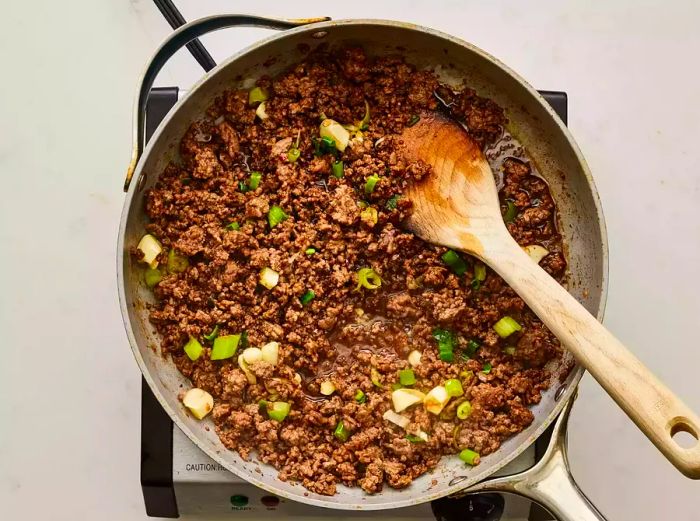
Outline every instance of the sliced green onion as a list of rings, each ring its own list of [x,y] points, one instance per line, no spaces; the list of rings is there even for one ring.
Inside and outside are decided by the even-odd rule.
[[[344,165],[343,161],[337,161],[332,164],[332,172],[333,176],[339,179],[343,177],[344,175]]]
[[[414,443],[424,443],[426,440],[418,436],[413,435],[408,433],[405,437],[409,442]]]
[[[462,420],[467,419],[471,415],[472,409],[471,403],[468,401],[463,401],[458,407],[456,412],[458,419]]]
[[[367,398],[366,397],[365,393],[360,389],[358,389],[355,394],[354,398],[357,403],[361,404],[365,403]]]
[[[375,386],[379,388],[383,388],[383,386],[381,382],[381,376],[379,372],[376,368],[372,367],[370,370],[370,375],[371,381]]]
[[[385,205],[386,210],[395,210],[397,207],[400,196],[399,195],[395,195],[390,198],[389,199]]]
[[[145,270],[144,276],[145,282],[148,287],[152,289],[161,281],[162,277],[161,271],[156,268],[150,268],[150,267]]]
[[[374,174],[372,175],[371,175],[366,178],[366,182],[364,188],[364,192],[367,194],[371,194],[374,190],[376,185],[379,181],[380,179],[378,175]]]
[[[513,201],[507,199],[506,203],[507,209],[504,215],[504,221],[507,223],[514,221],[518,214],[518,210]]]
[[[515,354],[516,348],[512,346],[510,346],[503,349],[506,354],[511,356]]]
[[[459,458],[463,461],[469,465],[475,465],[479,463],[480,457],[478,453],[469,449],[463,449],[459,454]]]
[[[420,121],[420,116],[416,114],[415,114],[411,116],[407,123],[407,127],[411,127]]]
[[[248,183],[250,190],[254,190],[257,189],[260,183],[262,177],[262,173],[261,172],[253,171],[255,172],[251,172]]]
[[[493,328],[497,333],[497,334],[503,338],[505,338],[517,331],[520,331],[522,328],[519,323],[509,316],[504,316],[495,324],[494,324]]]
[[[482,371],[484,374],[488,374],[491,372],[492,368],[492,364],[488,362],[483,365]]]
[[[390,387],[392,391],[396,391],[396,390],[404,388],[404,387],[405,386],[398,382],[395,382],[391,384]]]
[[[210,358],[212,360],[221,360],[233,357],[237,350],[241,335],[239,334],[230,335],[218,336],[214,340]]]
[[[204,338],[208,341],[213,341],[218,335],[219,330],[219,326],[220,325],[216,324],[212,331],[208,334],[204,335]]]
[[[299,158],[301,154],[301,153],[300,149],[293,147],[288,150],[287,155],[288,162],[292,163],[296,162]]]
[[[253,87],[249,92],[248,101],[249,105],[254,105],[265,101],[268,99],[268,95],[265,90],[260,87]]]
[[[289,413],[291,409],[291,405],[287,402],[275,401],[276,402],[269,403],[267,407],[267,412],[270,419],[280,422],[286,418]]]
[[[240,226],[238,222],[236,221],[234,221],[226,225],[226,229],[234,231],[238,231],[240,230]]]
[[[247,331],[243,331],[241,334],[240,342],[239,346],[243,349],[248,347],[249,346],[248,335]]]
[[[246,182],[244,181],[239,181],[238,185],[241,192],[244,193],[248,192],[250,190]]]
[[[342,442],[348,441],[347,440],[351,434],[350,430],[345,427],[342,420],[338,422],[338,423],[335,429],[334,434],[335,437]]]
[[[360,213],[360,217],[361,221],[365,223],[369,226],[375,225],[378,221],[378,213],[376,209],[370,206],[369,206]]]
[[[454,397],[463,396],[464,392],[461,382],[457,379],[450,379],[446,381],[444,386],[447,392],[450,397]]]
[[[267,413],[267,411],[269,403],[267,400],[261,399],[258,403],[259,408],[259,412],[262,413],[264,412]]]
[[[437,328],[433,330],[433,336],[437,342],[440,360],[450,363],[454,361],[454,352],[453,354],[455,340],[452,332],[441,328]]]
[[[472,281],[472,288],[476,290],[480,288],[481,284],[486,278],[486,267],[482,262],[477,262],[474,266],[474,278]]]
[[[316,253],[316,249],[312,247],[310,247],[306,249],[305,252],[306,255],[312,255]]]
[[[370,108],[369,104],[365,98],[364,104],[365,102],[365,113],[363,119],[355,122],[355,125],[358,129],[363,131],[368,129],[368,125],[370,120]]]
[[[467,343],[466,353],[470,359],[474,356],[476,352],[480,346],[479,342],[473,339],[470,339]]]
[[[357,272],[358,284],[356,289],[358,290],[362,287],[372,290],[376,289],[380,287],[382,283],[380,276],[371,268],[362,268]]]
[[[270,209],[268,213],[268,221],[271,228],[273,228],[288,218],[288,215],[284,212],[282,208],[274,204]]]
[[[302,305],[306,305],[314,299],[316,295],[315,294],[312,290],[308,290],[300,297],[300,301]]]
[[[412,385],[416,383],[416,379],[414,371],[411,369],[404,369],[399,371],[399,380],[402,386],[408,386]]]
[[[455,274],[460,276],[464,274],[467,270],[467,266],[465,262],[454,250],[449,250],[443,254],[441,258],[445,264],[449,266]]]
[[[325,154],[331,154],[336,155],[338,152],[334,140],[328,137],[314,138],[316,137],[312,138],[312,143],[314,147],[314,154],[319,157]]]
[[[201,355],[203,351],[203,347],[197,339],[191,336],[190,336],[188,341],[183,348],[188,357],[193,361],[197,360]]]
[[[167,264],[167,268],[169,272],[174,273],[181,273],[185,271],[189,266],[189,262],[187,258],[181,255],[177,254],[173,248],[171,248],[168,254]]]
[[[469,370],[466,370],[461,372],[459,376],[463,379],[462,380],[466,382],[470,381],[473,377],[474,375],[473,371]]]

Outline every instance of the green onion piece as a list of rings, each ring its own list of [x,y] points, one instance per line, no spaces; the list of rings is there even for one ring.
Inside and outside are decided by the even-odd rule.
[[[257,189],[260,183],[262,177],[262,173],[261,172],[253,171],[255,172],[251,172],[251,173],[248,184],[248,185],[251,191]]]
[[[358,389],[355,394],[354,398],[357,403],[361,404],[365,403],[367,398],[366,397],[365,393],[360,389]]]
[[[287,153],[287,156],[288,162],[292,163],[296,162],[299,158],[301,154],[301,150],[295,147],[291,147]]]
[[[479,342],[473,339],[470,339],[467,343],[466,354],[467,354],[469,358],[473,358],[476,352],[480,346]]]
[[[386,210],[395,210],[397,207],[400,196],[398,195],[394,195],[389,199],[385,205]]]
[[[469,401],[465,401],[459,405],[456,412],[458,419],[462,420],[466,419],[471,415],[472,409],[471,403]]]
[[[512,200],[506,200],[507,209],[504,215],[504,222],[509,223],[515,220],[519,211]]]
[[[449,266],[456,275],[460,276],[464,274],[467,270],[467,266],[465,262],[454,250],[449,250],[443,254],[441,258],[445,264]]]
[[[312,138],[312,143],[314,147],[314,155],[319,157],[325,154],[331,154],[336,155],[338,151],[334,140],[328,137],[316,138]]]
[[[396,391],[396,390],[404,388],[404,387],[405,386],[398,382],[395,382],[391,384],[390,387],[392,391]]]
[[[171,248],[168,254],[167,264],[167,268],[169,272],[174,273],[180,273],[185,271],[189,266],[189,262],[187,258],[181,255],[177,254],[173,248]]]
[[[248,192],[250,189],[245,181],[239,181],[238,185],[241,192],[244,193]]]
[[[479,463],[480,457],[478,453],[469,449],[463,449],[459,454],[459,458],[463,461],[469,465],[475,465]]]
[[[522,328],[519,323],[509,316],[504,316],[495,324],[494,324],[493,328],[497,333],[497,334],[503,338],[505,338],[517,331],[520,331]]]
[[[402,386],[408,386],[412,385],[416,383],[416,379],[414,371],[411,369],[404,369],[399,371],[399,380]]]
[[[357,272],[358,284],[356,289],[358,290],[362,287],[372,290],[376,289],[380,287],[382,283],[380,276],[371,268],[362,268]]]
[[[383,386],[381,382],[381,378],[380,374],[376,368],[372,367],[370,370],[370,375],[371,381],[375,386],[379,388],[383,388]]]
[[[308,290],[300,297],[300,301],[302,305],[306,305],[314,299],[316,295],[315,294],[312,290]]]
[[[219,330],[219,326],[220,325],[216,324],[212,331],[208,334],[203,337],[208,341],[213,341],[218,335]]]
[[[221,360],[233,357],[237,350],[241,335],[239,334],[219,336],[214,339],[210,360]]]
[[[378,175],[374,174],[369,176],[366,179],[366,184],[365,182],[364,190],[366,194],[371,194],[374,190],[376,185],[379,181],[380,179]]]
[[[369,205],[367,202],[363,201],[358,201],[357,204],[358,207],[362,209],[365,209],[370,206]]]
[[[338,422],[338,423],[335,429],[334,434],[335,437],[342,442],[347,441],[351,433],[344,425],[342,420]]]
[[[463,396],[464,392],[461,382],[457,379],[450,379],[445,382],[445,388],[447,392],[450,397],[454,397]]]
[[[201,355],[203,351],[203,347],[197,339],[191,336],[190,336],[188,341],[183,348],[188,357],[193,361],[197,360]]]
[[[476,290],[480,288],[481,284],[486,278],[486,267],[482,262],[477,262],[474,266],[474,278],[472,281],[472,288]]]
[[[226,229],[234,231],[238,231],[240,230],[240,226],[238,222],[236,221],[234,221],[226,225]]]
[[[424,443],[425,439],[422,438],[411,434],[407,434],[405,437],[409,442],[414,443]]]
[[[268,95],[265,90],[259,87],[253,87],[249,92],[248,101],[249,105],[254,105],[265,101],[268,99]]]
[[[270,419],[280,422],[286,418],[289,413],[291,409],[291,405],[287,402],[275,401],[276,402],[269,403],[267,407],[267,412]]]
[[[461,372],[459,376],[463,379],[462,380],[466,382],[470,381],[473,377],[474,375],[473,371],[469,370],[466,370]]]
[[[420,121],[420,116],[415,114],[413,115],[412,115],[407,123],[407,124],[408,127],[412,127],[414,125],[419,121]]]
[[[512,346],[510,346],[503,349],[506,354],[511,356],[515,354],[516,348]]]
[[[241,348],[245,348],[249,347],[248,335],[247,331],[242,331],[239,345]]]
[[[488,374],[491,372],[492,368],[492,364],[488,362],[483,365],[482,371],[484,374]]]
[[[343,177],[344,175],[344,165],[343,161],[337,161],[332,164],[332,172],[333,176],[339,179]]]
[[[261,399],[258,403],[259,408],[259,412],[262,413],[264,412],[267,413],[268,406],[269,402],[267,400]]]
[[[286,220],[288,216],[281,207],[274,205],[270,209],[268,213],[268,221],[271,228],[273,228],[277,225]]]
[[[312,255],[316,253],[316,249],[312,247],[310,247],[306,249],[305,252],[306,255]]]
[[[370,108],[369,104],[366,99],[364,100],[365,106],[365,113],[363,119],[355,123],[359,130],[363,131],[368,129],[368,125],[370,120]]]
[[[453,354],[455,340],[452,332],[444,329],[437,328],[433,330],[433,336],[438,343],[439,358],[443,361],[452,363],[454,360],[454,352]]]
[[[150,267],[145,270],[144,277],[146,285],[151,289],[155,287],[162,279],[162,275],[159,269],[155,268],[150,268]]]

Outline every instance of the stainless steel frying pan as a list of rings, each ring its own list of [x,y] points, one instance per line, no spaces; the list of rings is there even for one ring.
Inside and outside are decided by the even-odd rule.
[[[378,510],[408,506],[467,491],[499,490],[532,497],[564,521],[604,519],[578,489],[569,472],[565,451],[565,414],[559,415],[571,400],[583,371],[567,357],[555,371],[560,376],[533,409],[535,420],[530,427],[505,442],[497,452],[483,458],[480,465],[468,469],[457,457],[445,457],[433,472],[419,477],[408,489],[396,490],[387,487],[380,493],[368,496],[359,488],[339,487],[337,495],[329,497],[309,492],[300,485],[278,480],[276,469],[253,460],[246,462],[221,444],[213,428],[205,429],[208,422],[200,422],[186,415],[177,398],[179,390],[190,385],[169,360],[161,356],[158,337],[148,320],[147,304],[154,298],[142,280],[142,270],[128,253],[144,233],[146,221],[144,195],[170,160],[177,159],[179,141],[191,122],[202,117],[206,108],[226,89],[249,86],[261,74],[274,75],[301,59],[298,45],[341,44],[360,44],[370,55],[401,54],[413,65],[435,69],[442,81],[457,85],[465,79],[468,85],[505,108],[511,133],[524,145],[549,185],[560,212],[560,230],[566,243],[569,266],[569,289],[597,319],[602,319],[607,287],[607,237],[598,195],[586,163],[565,126],[541,96],[520,77],[489,54],[461,40],[424,27],[391,21],[367,20],[324,21],[312,20],[285,21],[238,15],[220,15],[201,19],[179,28],[158,49],[144,71],[135,105],[133,157],[125,185],[127,194],[122,215],[118,249],[118,282],[124,323],[134,355],[149,386],[170,417],[200,449],[235,474],[274,494],[313,505],[348,510]],[[211,31],[234,26],[255,26],[284,30],[237,53],[202,78],[170,112],[143,151],[145,99],[158,71],[174,52],[193,39]],[[536,467],[522,475],[486,480],[523,451],[558,418],[555,437],[545,459]]]

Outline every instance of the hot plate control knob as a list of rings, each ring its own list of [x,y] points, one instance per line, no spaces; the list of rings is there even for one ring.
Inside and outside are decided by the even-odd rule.
[[[447,498],[443,498],[432,502],[431,505],[434,515],[438,521],[499,521],[504,511],[505,501],[501,494],[477,494],[465,496],[457,499]]]

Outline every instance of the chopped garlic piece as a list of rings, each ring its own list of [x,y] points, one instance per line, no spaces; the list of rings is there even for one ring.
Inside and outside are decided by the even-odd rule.
[[[207,392],[198,388],[189,389],[182,400],[183,404],[191,413],[194,417],[200,420],[207,416],[212,411],[214,402],[212,396]]]
[[[549,254],[549,251],[543,247],[539,245],[529,245],[522,248],[530,257],[535,263],[539,263],[543,258]]]
[[[147,263],[152,268],[156,268],[158,265],[157,257],[162,251],[162,247],[158,240],[152,234],[147,234],[142,237],[136,248],[143,253],[143,262]]]
[[[278,364],[279,356],[279,343],[274,341],[266,344],[261,348],[262,356],[262,360],[267,362],[274,366]]]
[[[408,356],[408,361],[411,366],[415,367],[421,364],[422,353],[416,350],[413,350]]]
[[[415,404],[422,403],[425,397],[425,394],[419,391],[414,389],[401,388],[392,392],[392,401],[394,409],[397,413],[402,411]]]

